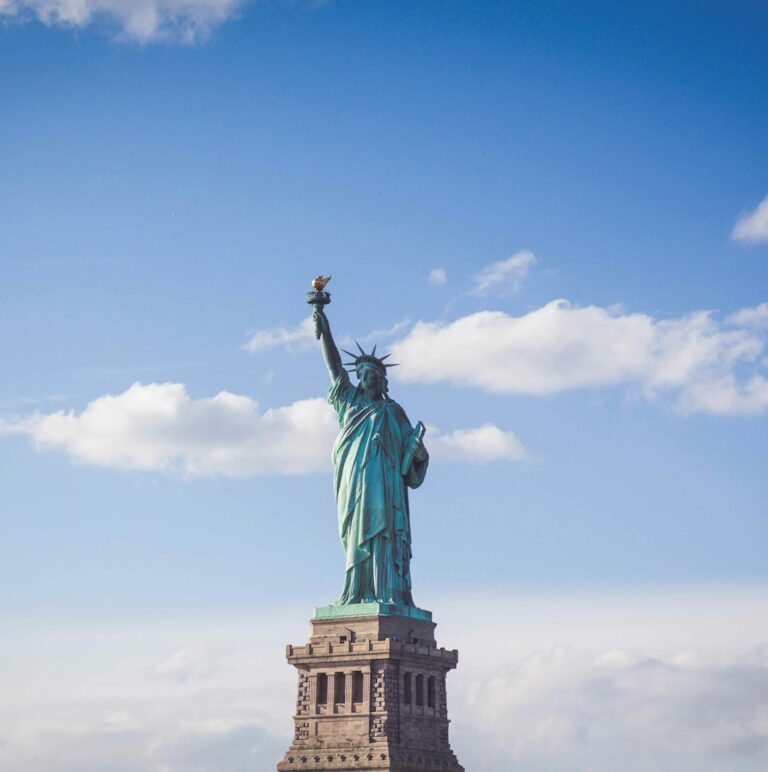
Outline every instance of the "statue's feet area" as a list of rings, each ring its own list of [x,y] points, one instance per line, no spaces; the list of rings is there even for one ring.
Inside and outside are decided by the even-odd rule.
[[[325,619],[347,617],[372,616],[394,616],[426,621],[431,621],[432,617],[431,612],[414,606],[408,606],[397,604],[376,602],[348,604],[337,602],[332,605],[315,608],[315,619]]]

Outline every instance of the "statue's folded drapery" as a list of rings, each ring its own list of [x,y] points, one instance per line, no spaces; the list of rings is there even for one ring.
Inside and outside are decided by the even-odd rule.
[[[416,488],[424,481],[429,459],[413,460],[404,476],[401,470],[402,459],[413,432],[403,409],[392,399],[368,400],[361,389],[351,384],[348,374],[343,370],[329,390],[328,400],[337,412],[340,430],[333,449],[334,485],[338,509],[339,533],[346,557],[346,581],[339,603],[379,602],[413,606],[410,577],[411,537],[407,487]]]

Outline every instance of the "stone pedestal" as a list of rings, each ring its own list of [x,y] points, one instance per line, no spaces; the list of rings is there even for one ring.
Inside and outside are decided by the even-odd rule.
[[[277,767],[280,772],[377,770],[384,772],[464,772],[449,745],[446,688],[446,674],[457,665],[458,651],[436,647],[431,613],[417,609],[404,609],[376,604],[320,608],[311,622],[312,634],[306,646],[287,646],[287,661],[298,669],[298,691],[293,744]]]

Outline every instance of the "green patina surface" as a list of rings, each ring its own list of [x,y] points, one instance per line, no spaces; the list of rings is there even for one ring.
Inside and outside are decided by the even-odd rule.
[[[367,353],[358,345],[359,355],[347,352],[354,361],[347,363],[357,374],[358,384],[352,384],[331,333],[330,325],[322,308],[330,302],[328,294],[315,291],[307,299],[315,308],[316,334],[321,343],[331,382],[328,398],[338,417],[339,432],[332,451],[339,534],[345,557],[345,582],[337,604],[317,609],[317,618],[370,615],[395,615],[430,620],[431,614],[416,607],[413,601],[410,575],[411,535],[409,491],[422,485],[428,468],[429,456],[422,442],[424,427],[420,422],[413,428],[401,406],[388,396],[387,368],[391,366],[373,352]],[[322,276],[314,283],[327,282]]]
[[[315,608],[315,619],[325,619],[355,616],[400,616],[427,621],[432,621],[432,612],[412,606],[372,602],[371,603],[339,604]]]

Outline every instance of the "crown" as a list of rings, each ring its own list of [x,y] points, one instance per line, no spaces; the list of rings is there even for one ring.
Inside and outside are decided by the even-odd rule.
[[[352,371],[357,369],[362,365],[368,365],[378,368],[382,373],[386,373],[386,368],[397,366],[395,363],[387,364],[383,361],[390,357],[390,353],[380,358],[376,356],[376,347],[375,345],[370,353],[366,353],[357,341],[355,342],[361,354],[357,355],[344,349],[342,349],[346,354],[354,358],[354,362],[344,363],[344,366]]]

